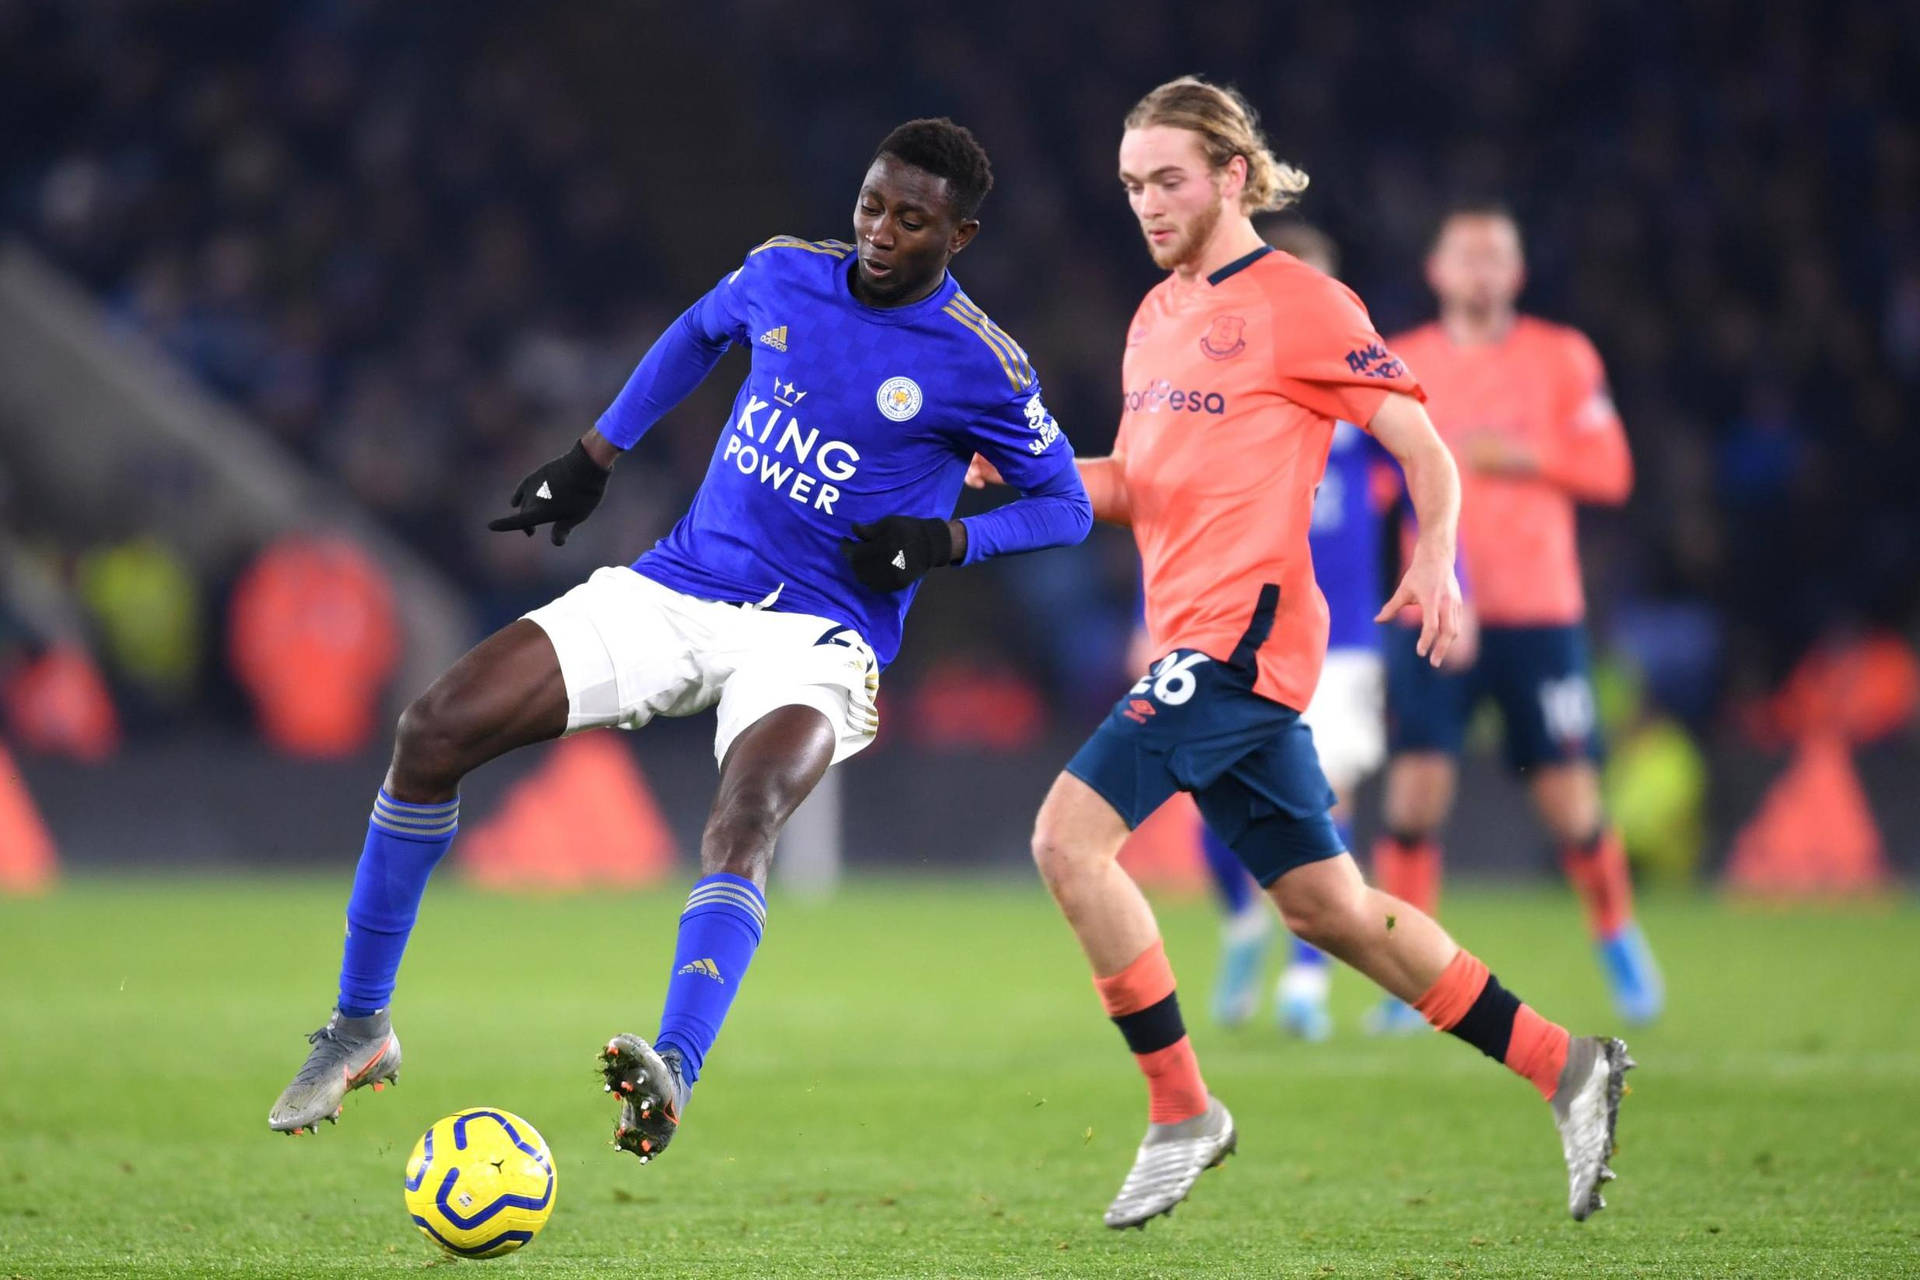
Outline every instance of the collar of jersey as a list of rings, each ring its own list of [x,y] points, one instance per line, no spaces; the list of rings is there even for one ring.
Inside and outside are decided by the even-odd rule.
[[[1176,272],[1167,275],[1169,305],[1180,310],[1210,306],[1212,292],[1238,274],[1275,251],[1271,245],[1263,245],[1211,273],[1206,278],[1184,283]]]
[[[1275,251],[1271,245],[1263,244],[1257,248],[1211,273],[1206,278],[1206,283],[1210,286],[1219,286],[1231,277],[1250,266],[1259,259]]]
[[[909,324],[938,309],[951,299],[959,287],[950,272],[945,272],[939,286],[925,298],[913,303],[897,307],[879,308],[864,303],[852,292],[851,273],[857,269],[857,256],[850,255],[842,276],[843,295],[851,302],[856,314],[869,322],[892,325]]]

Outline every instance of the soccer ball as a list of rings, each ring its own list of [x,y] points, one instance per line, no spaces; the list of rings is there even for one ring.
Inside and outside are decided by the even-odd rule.
[[[465,1257],[492,1257],[512,1252],[533,1239],[551,1215],[557,1183],[554,1162],[542,1137],[526,1120],[500,1109],[477,1108],[459,1111],[436,1122],[417,1142],[406,1164],[405,1199],[409,1214],[422,1233],[448,1252]]]

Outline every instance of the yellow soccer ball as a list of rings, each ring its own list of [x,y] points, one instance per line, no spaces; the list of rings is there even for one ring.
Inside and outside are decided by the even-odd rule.
[[[527,1121],[503,1109],[475,1108],[457,1112],[436,1122],[417,1142],[406,1164],[405,1201],[413,1221],[424,1235],[450,1253],[466,1257],[494,1257],[514,1251],[529,1242],[545,1224],[552,1211],[557,1185],[555,1165],[543,1138]]]

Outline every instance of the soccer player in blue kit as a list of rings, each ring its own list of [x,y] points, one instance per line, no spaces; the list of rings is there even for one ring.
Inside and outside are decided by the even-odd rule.
[[[666,330],[593,430],[524,480],[495,531],[550,529],[556,545],[596,508],[616,457],[699,384],[730,345],[750,346],[753,359],[698,493],[677,526],[632,565],[612,567],[491,636],[449,668],[400,718],[390,770],[377,796],[350,898],[336,1009],[268,1117],[271,1129],[297,1134],[339,1114],[347,1091],[394,1078],[402,1057],[388,1011],[401,957],[430,873],[455,837],[462,777],[513,748],[583,730],[717,710],[718,789],[700,843],[701,874],[682,914],[657,1037],[615,1036],[599,1054],[606,1087],[623,1103],[615,1142],[647,1162],[668,1144],[766,925],[764,882],[779,830],[830,766],[868,745],[877,730],[877,674],[894,658],[917,582],[932,568],[1082,541],[1092,525],[1090,501],[1024,352],[960,290],[947,265],[978,233],[977,209],[993,183],[987,156],[967,129],[941,118],[903,123],[880,144],[861,184],[854,212],[855,243],[778,236],[764,243]],[[1020,500],[963,521],[950,518],[976,450],[1022,492]]]

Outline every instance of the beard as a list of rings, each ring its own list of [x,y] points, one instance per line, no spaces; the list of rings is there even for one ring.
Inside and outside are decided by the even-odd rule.
[[[1163,246],[1157,246],[1148,241],[1150,255],[1157,266],[1164,270],[1173,270],[1197,258],[1208,243],[1223,213],[1223,199],[1217,192],[1208,206],[1200,211],[1186,227],[1180,228],[1173,241]]]

